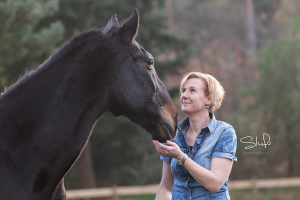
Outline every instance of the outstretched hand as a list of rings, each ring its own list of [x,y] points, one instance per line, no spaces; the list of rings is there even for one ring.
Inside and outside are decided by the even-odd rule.
[[[170,157],[178,159],[182,159],[184,156],[184,154],[176,143],[172,142],[168,140],[167,140],[166,144],[170,145],[169,146],[161,144],[161,143],[155,140],[153,140],[153,144],[158,152],[162,155],[168,157]]]

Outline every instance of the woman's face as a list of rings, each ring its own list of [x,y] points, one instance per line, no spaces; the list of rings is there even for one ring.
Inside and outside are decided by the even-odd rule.
[[[191,78],[186,81],[182,88],[182,93],[180,98],[181,108],[184,113],[188,114],[195,113],[200,111],[200,112],[205,109],[207,110],[206,104],[207,106],[211,103],[209,98],[206,96],[204,91],[205,89],[205,85],[203,80],[199,78]]]

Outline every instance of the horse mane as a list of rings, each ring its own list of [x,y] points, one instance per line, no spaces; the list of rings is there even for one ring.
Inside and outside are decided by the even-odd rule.
[[[40,71],[48,68],[52,66],[59,60],[66,56],[69,52],[77,48],[79,48],[83,45],[89,40],[92,40],[97,38],[101,39],[100,38],[107,35],[103,33],[103,29],[99,29],[94,27],[95,28],[93,28],[89,30],[85,30],[74,35],[67,41],[64,43],[52,53],[53,54],[35,69],[28,70],[28,68],[26,68],[26,70],[24,74],[19,76],[18,80],[13,84],[7,87],[5,87],[3,93],[0,93],[0,98],[4,96],[9,90],[11,90],[21,84]],[[109,33],[113,32],[114,33],[118,32],[115,29],[109,32]]]
[[[74,35],[66,42],[60,47],[54,51],[54,52],[44,63],[40,65],[37,69],[44,67],[50,66],[56,62],[63,57],[67,55],[70,51],[83,45],[87,41],[92,39],[90,38],[99,38],[103,36],[104,36],[103,31],[102,29],[92,28],[93,29],[83,31],[78,33]]]

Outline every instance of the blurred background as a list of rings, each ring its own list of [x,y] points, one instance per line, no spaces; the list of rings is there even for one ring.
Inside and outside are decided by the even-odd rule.
[[[211,74],[217,78],[225,88],[226,95],[222,106],[215,114],[217,119],[228,122],[234,126],[238,140],[238,146],[236,154],[238,161],[234,163],[229,180],[264,179],[300,176],[300,122],[300,31],[300,1],[294,0],[128,0],[0,0],[0,86],[1,92],[8,86],[14,83],[28,70],[35,69],[75,33],[94,27],[103,28],[111,16],[116,13],[120,23],[124,22],[136,7],[140,14],[140,26],[137,41],[148,51],[154,55],[156,72],[167,88],[177,106],[182,121],[186,116],[180,111],[179,100],[179,84],[181,76],[190,71],[200,71]],[[99,118],[84,153],[65,177],[65,184],[67,189],[120,186],[156,184],[160,183],[162,162],[152,143],[150,134],[124,117],[115,118],[112,114],[106,113]],[[300,199],[298,192],[299,187],[259,190],[258,199]],[[249,135],[263,144],[263,132],[270,136],[271,145],[245,149],[247,145],[239,140]],[[251,190],[231,191],[231,199],[253,199]],[[149,199],[154,198],[153,194]]]

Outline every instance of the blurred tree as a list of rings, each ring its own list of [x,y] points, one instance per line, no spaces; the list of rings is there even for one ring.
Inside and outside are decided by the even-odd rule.
[[[257,55],[257,50],[256,37],[255,24],[254,13],[253,4],[253,0],[246,0],[247,12],[247,31],[248,39],[251,55],[255,58]]]
[[[23,74],[26,68],[33,69],[37,67],[57,46],[58,42],[61,42],[64,31],[63,25],[57,20],[53,21],[43,28],[37,28],[38,23],[43,19],[52,15],[59,9],[59,4],[58,0],[49,1],[31,0],[4,0],[0,2],[0,19],[1,23],[0,30],[0,89],[2,90],[4,87],[14,83],[20,74]]]
[[[168,29],[170,32],[174,32],[174,26],[173,11],[173,4],[172,0],[166,0],[166,6],[168,18]]]

